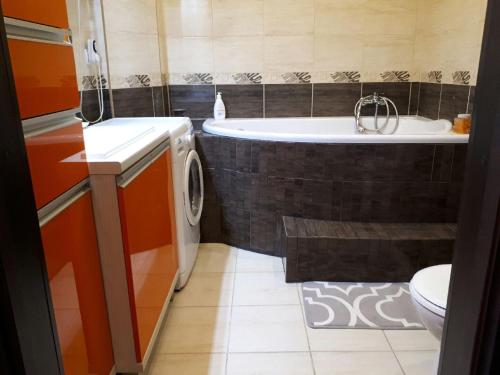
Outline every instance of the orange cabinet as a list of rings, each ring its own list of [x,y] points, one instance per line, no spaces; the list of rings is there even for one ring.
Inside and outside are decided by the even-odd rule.
[[[68,23],[66,5],[66,0],[46,0],[42,1],[38,0],[1,0],[2,7],[4,16],[23,20],[59,28],[67,28],[69,27]]]
[[[118,184],[118,194],[120,215],[131,310],[134,331],[136,355],[138,363],[143,361],[165,305],[175,279],[178,268],[175,233],[175,220],[172,216],[173,202],[169,151],[164,151],[150,164],[144,169],[136,172],[131,177],[125,178]]]
[[[9,38],[8,43],[21,118],[25,119],[79,107],[79,96],[73,52],[71,45],[32,41]]]
[[[81,122],[71,117],[71,114],[65,126],[44,132],[40,134],[32,136],[27,136],[25,140],[37,208],[40,208],[78,183],[88,177],[88,166],[85,159],[83,136]]]
[[[50,204],[50,210],[41,216],[41,231],[57,330],[65,374],[72,375],[88,374],[109,375],[114,364],[110,330],[107,311],[93,216],[90,192],[84,185],[78,185],[62,197]]]

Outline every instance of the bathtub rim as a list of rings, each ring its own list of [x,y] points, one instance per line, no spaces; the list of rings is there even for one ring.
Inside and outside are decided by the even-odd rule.
[[[469,140],[469,134],[458,134],[451,131],[447,133],[431,135],[430,134],[416,135],[403,134],[395,135],[355,134],[338,134],[334,136],[330,134],[326,135],[308,134],[279,133],[275,132],[264,133],[255,131],[243,131],[235,129],[222,128],[212,125],[215,121],[225,121],[209,118],[204,121],[202,127],[203,132],[208,134],[241,139],[277,142],[302,143],[346,144],[411,144],[466,144]],[[308,120],[338,118],[348,118],[353,116],[331,116],[327,117],[288,117],[266,118],[230,118],[224,120],[287,120]],[[422,116],[402,116],[402,118],[425,120],[432,121]]]

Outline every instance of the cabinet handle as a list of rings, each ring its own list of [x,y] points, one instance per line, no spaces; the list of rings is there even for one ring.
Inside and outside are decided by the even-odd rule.
[[[38,214],[39,224],[40,228],[44,226],[68,207],[82,197],[86,193],[90,190],[89,179],[87,178],[82,181],[43,207],[38,210]]]
[[[146,169],[158,159],[165,151],[169,149],[169,138],[154,149],[142,159],[117,177],[117,185],[122,188],[124,188],[129,184],[136,178]]]
[[[80,112],[80,108],[76,108],[69,110],[63,111],[27,119],[22,121],[22,125],[25,139],[51,131],[66,127],[82,121],[76,117],[76,113]]]
[[[8,38],[53,44],[72,47],[72,35],[70,30],[66,29],[61,29],[53,27],[16,19],[8,17],[4,17],[4,20],[6,32]]]

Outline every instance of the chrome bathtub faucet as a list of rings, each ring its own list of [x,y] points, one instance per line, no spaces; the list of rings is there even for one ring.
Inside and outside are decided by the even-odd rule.
[[[386,97],[374,92],[373,94],[361,98],[356,104],[354,108],[354,114],[356,122],[356,132],[363,134],[393,134],[397,130],[399,123],[399,116],[397,108],[393,101]],[[374,129],[369,129],[364,126],[361,121],[361,111],[363,107],[369,105],[375,105],[374,122]],[[394,109],[396,119],[396,123],[393,130],[388,133],[383,133],[389,123],[390,117],[390,109],[389,104],[391,104]],[[379,106],[382,106],[386,108],[386,116],[384,124],[380,127],[378,125],[378,114]]]

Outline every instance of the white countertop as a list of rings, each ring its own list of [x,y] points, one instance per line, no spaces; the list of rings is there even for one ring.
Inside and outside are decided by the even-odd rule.
[[[87,161],[89,166],[90,174],[112,174],[119,175],[136,163],[156,147],[169,139],[169,128],[178,124],[190,120],[185,118],[162,118],[115,118],[87,127],[83,129]]]

